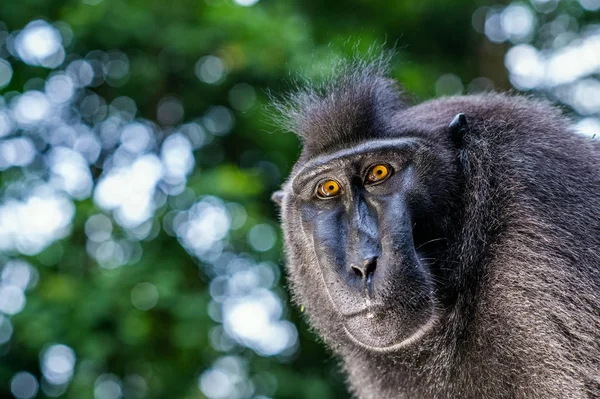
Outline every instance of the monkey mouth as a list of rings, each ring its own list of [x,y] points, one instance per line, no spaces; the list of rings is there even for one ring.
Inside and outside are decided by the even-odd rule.
[[[414,314],[409,317],[400,317],[396,312],[380,307],[366,309],[344,318],[344,330],[347,336],[356,344],[371,351],[388,352],[400,349],[418,341],[429,331],[434,327],[438,319],[437,314],[432,307],[429,312],[426,311],[418,314]]]
[[[412,296],[410,301],[404,300],[386,300],[382,298],[374,299],[367,292],[364,298],[364,306],[357,310],[349,312],[342,312],[344,331],[351,340],[360,346],[371,350],[385,352],[399,349],[419,340],[428,331],[434,326],[438,317],[434,300],[432,295],[423,293]]]
[[[381,314],[386,311],[386,307],[380,303],[374,303],[370,301],[366,301],[365,305],[361,308],[344,312],[338,309],[338,311],[343,318],[364,317],[369,318],[373,318],[377,316],[375,315]]]
[[[354,344],[372,351],[387,352],[398,350],[420,340],[436,324],[437,318],[435,294],[428,278],[419,274],[390,274],[389,271],[397,269],[383,266],[379,275],[375,273],[371,278],[365,278],[353,288],[349,285],[339,284],[339,280],[326,272],[323,275],[324,281],[334,282],[325,285],[329,300],[339,316],[344,332]]]

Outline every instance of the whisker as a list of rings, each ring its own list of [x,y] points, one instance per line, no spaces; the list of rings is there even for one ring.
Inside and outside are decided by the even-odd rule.
[[[418,246],[415,250],[417,250],[426,245],[433,242],[444,240],[448,239],[444,237],[440,238],[438,238],[430,240]]]

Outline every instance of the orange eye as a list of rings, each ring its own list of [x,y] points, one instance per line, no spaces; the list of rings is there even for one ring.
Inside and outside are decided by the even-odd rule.
[[[341,192],[341,188],[338,182],[334,180],[327,180],[321,183],[320,183],[317,189],[317,193],[318,197],[325,199],[325,198],[329,198],[337,196]]]
[[[382,181],[388,177],[390,173],[390,169],[385,165],[380,164],[372,167],[370,169],[367,175],[367,182],[372,183],[376,183]]]

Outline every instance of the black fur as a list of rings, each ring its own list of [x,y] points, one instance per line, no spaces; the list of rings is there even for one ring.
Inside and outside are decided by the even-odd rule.
[[[548,104],[528,98],[495,94],[441,98],[408,108],[380,62],[373,65],[354,64],[341,70],[344,76],[325,86],[325,92],[315,88],[293,96],[290,104],[279,108],[286,112],[286,126],[300,135],[305,146],[299,161],[282,190],[282,223],[285,235],[288,272],[295,301],[305,306],[311,323],[330,348],[341,358],[352,393],[362,398],[600,398],[600,145],[574,133],[568,120]],[[372,350],[349,339],[331,298],[342,295],[346,304],[348,292],[327,292],[321,264],[329,243],[314,242],[314,228],[302,213],[316,206],[312,218],[319,219],[331,212],[333,202],[319,202],[302,195],[292,183],[316,161],[343,166],[363,159],[351,154],[380,139],[413,137],[421,144],[409,157],[417,180],[428,190],[426,199],[407,205],[416,222],[412,232],[415,250],[422,259],[419,265],[433,284],[433,304],[437,317],[434,325],[409,343],[389,350]],[[394,301],[391,294],[401,297],[411,284],[404,276],[405,287],[396,281],[385,285],[385,300]],[[449,123],[462,112],[469,124],[458,144]],[[340,160],[326,158],[340,150],[350,153]],[[341,236],[333,240],[342,244],[347,237]],[[354,209],[351,202],[343,209]]]
[[[313,85],[290,95],[282,101],[273,101],[281,117],[278,122],[286,130],[295,132],[302,140],[304,149],[302,159],[309,155],[314,156],[350,146],[371,138],[380,137],[388,132],[389,115],[394,114],[404,107],[404,102],[399,95],[400,88],[397,82],[387,77],[391,54],[387,54],[374,61],[368,61],[357,59],[350,63],[339,62],[336,66],[338,79],[328,80],[319,85]]]

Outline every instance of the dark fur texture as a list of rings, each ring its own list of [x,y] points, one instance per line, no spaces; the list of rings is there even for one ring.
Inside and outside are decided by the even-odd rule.
[[[320,88],[294,95],[291,102],[279,108],[286,112],[286,126],[300,135],[305,148],[283,191],[282,216],[289,276],[296,303],[305,305],[311,324],[343,363],[352,393],[361,398],[600,398],[600,145],[573,133],[570,123],[556,109],[543,102],[497,94],[441,98],[410,107],[405,106],[393,82],[385,76],[385,63],[355,64],[342,69],[343,77]],[[421,178],[439,179],[439,187],[447,187],[437,198],[443,204],[421,230],[415,227],[415,244],[424,245],[427,267],[433,278],[439,317],[433,328],[410,344],[393,351],[371,351],[350,341],[344,332],[321,279],[313,245],[303,233],[292,183],[300,168],[311,160],[346,148],[358,148],[374,139],[416,136],[447,165],[443,171],[420,169]],[[457,113],[465,113],[469,130],[458,148],[449,137],[448,125]],[[421,164],[434,154],[417,155]]]
[[[336,68],[339,78],[305,88],[292,94],[282,101],[274,101],[281,117],[278,122],[286,130],[295,132],[302,141],[304,150],[299,163],[307,158],[348,147],[371,138],[380,138],[390,131],[390,116],[404,107],[404,102],[399,95],[400,89],[397,82],[387,77],[390,59],[389,54],[374,61],[356,60],[350,63],[339,62]]]

